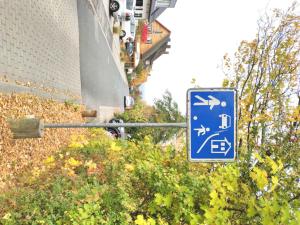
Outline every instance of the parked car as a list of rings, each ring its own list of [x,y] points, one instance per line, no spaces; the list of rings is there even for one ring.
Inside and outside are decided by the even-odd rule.
[[[125,128],[123,127],[109,127],[105,129],[110,133],[112,137],[117,138],[125,139],[126,137]],[[109,123],[122,123],[125,122],[121,119],[114,119],[116,118],[109,120]]]
[[[124,108],[127,109],[132,109],[134,105],[135,102],[133,97],[129,96],[124,96]]]
[[[121,1],[117,0],[110,0],[109,7],[111,13],[113,13],[119,11],[119,10],[121,6],[122,0]]]
[[[126,51],[129,56],[132,56],[134,52],[134,42],[128,41],[130,42],[127,42],[125,43]]]
[[[134,71],[135,68],[139,65],[140,57],[140,43],[137,41],[134,42],[135,47],[131,46],[126,46],[126,42],[125,44],[127,53],[130,55],[128,56],[132,56],[132,54],[134,54],[134,58],[133,63],[125,63],[125,70],[127,74],[131,74],[131,77],[134,78],[136,74]]]
[[[134,16],[134,12],[136,1],[137,0],[110,0],[109,7],[111,13],[121,21],[126,20],[130,20],[130,15]]]
[[[135,69],[138,65],[140,61],[140,42],[138,41],[136,41],[135,46],[135,59],[134,64],[135,62],[134,67]]]
[[[132,93],[134,89],[133,86],[129,86],[129,93]]]
[[[123,24],[121,25],[120,38],[125,42],[133,42],[135,38],[136,32],[136,21],[134,15],[131,15],[130,18],[130,20],[123,20],[121,23]]]

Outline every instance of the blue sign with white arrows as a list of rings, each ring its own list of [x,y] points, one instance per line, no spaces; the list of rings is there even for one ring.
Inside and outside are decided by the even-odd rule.
[[[187,131],[188,139],[189,160],[194,161],[214,162],[223,161],[234,161],[236,157],[237,148],[236,144],[237,130],[237,94],[235,89],[215,88],[204,88],[202,89],[189,89],[187,93],[187,101],[188,107],[187,111],[188,127]]]

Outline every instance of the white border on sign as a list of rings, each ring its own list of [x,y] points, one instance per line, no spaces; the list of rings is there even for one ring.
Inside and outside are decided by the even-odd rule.
[[[238,136],[237,129],[238,119],[237,115],[238,109],[237,99],[238,99],[237,93],[237,89],[235,88],[191,88],[187,90],[187,95],[186,108],[187,106],[186,115],[187,127],[186,131],[187,143],[187,153],[188,151],[187,157],[190,162],[234,162],[236,159],[238,154],[237,149],[238,151],[237,140],[237,134]],[[234,114],[234,131],[235,129],[234,136],[234,148],[235,146],[234,153],[234,157],[231,159],[192,159],[191,156],[191,133],[190,129],[191,119],[191,104],[190,106],[191,98],[191,93],[194,92],[214,92],[216,91],[222,91],[233,92],[234,94],[235,101],[234,102],[234,109],[235,107]]]

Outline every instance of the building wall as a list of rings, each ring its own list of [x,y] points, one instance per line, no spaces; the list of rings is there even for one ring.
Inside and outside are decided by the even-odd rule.
[[[138,19],[144,19],[142,20],[146,19],[147,21],[149,16],[151,4],[151,0],[143,0],[143,6],[136,6],[135,9],[135,18]]]
[[[79,49],[79,39],[77,7],[77,0],[0,0],[0,78],[5,77],[6,82],[15,82],[21,84],[25,83],[36,88],[49,89],[58,93],[64,96],[75,96],[79,97],[81,94],[80,80]]]
[[[154,46],[160,41],[170,34],[170,31],[168,30],[158,22],[156,21],[155,21],[150,24],[147,26],[151,28],[149,29],[148,30],[148,36],[149,42],[147,43],[141,43],[140,48],[141,55],[142,55]]]
[[[171,0],[157,0],[156,3],[156,7],[169,7],[171,3]]]

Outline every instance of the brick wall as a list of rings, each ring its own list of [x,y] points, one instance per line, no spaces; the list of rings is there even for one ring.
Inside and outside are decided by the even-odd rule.
[[[38,88],[59,93],[65,96],[81,96],[80,77],[79,54],[79,42],[77,4],[77,0],[0,0],[0,78],[4,79],[8,82],[16,82],[16,84],[24,84]]]

